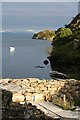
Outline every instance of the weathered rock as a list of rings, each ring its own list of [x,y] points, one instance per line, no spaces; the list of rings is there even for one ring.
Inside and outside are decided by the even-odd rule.
[[[50,74],[51,77],[54,78],[59,78],[64,79],[68,79],[68,76],[65,74],[55,71],[51,71]]]
[[[2,94],[2,106],[5,107],[9,106],[9,105],[12,100],[12,92],[10,91],[5,90],[1,90]]]
[[[24,95],[23,95],[20,93],[14,93],[12,97],[12,101],[15,102],[24,102]]]
[[[74,39],[74,49],[78,49],[80,46],[80,40],[78,39]]]
[[[27,101],[32,101],[33,99],[33,94],[28,92],[28,93],[25,94],[26,100]]]
[[[38,101],[43,101],[44,99],[44,94],[40,93],[42,94],[35,93],[33,97],[33,101],[40,102]]]
[[[27,119],[31,118],[30,117],[30,114],[26,114],[24,118]]]

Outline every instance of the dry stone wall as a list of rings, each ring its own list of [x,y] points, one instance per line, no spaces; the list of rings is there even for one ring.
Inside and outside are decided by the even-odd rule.
[[[14,120],[17,118],[26,118],[28,120],[44,120],[53,120],[55,119],[45,115],[45,113],[38,109],[30,103],[28,102],[33,101],[39,102],[42,101],[52,101],[54,99],[59,98],[63,98],[63,95],[68,99],[78,98],[80,94],[80,81],[78,80],[70,79],[62,80],[64,79],[56,80],[52,80],[54,79],[48,80],[44,80],[46,79],[41,80],[36,78],[29,78],[25,79],[0,79],[0,85],[2,93],[2,115],[3,119],[6,118],[14,118]]]
[[[62,96],[64,94],[68,97],[72,99],[74,97],[78,97],[80,92],[80,81],[72,79],[68,79],[64,80],[63,79],[57,80],[52,80],[54,79],[48,80],[42,79],[42,80],[35,78],[28,78],[24,79],[1,79],[0,82],[0,86],[1,88],[12,92],[12,101],[14,102],[18,102],[22,104],[24,104],[26,100],[27,101],[34,101],[38,102],[41,101],[45,101],[53,99],[55,95]]]

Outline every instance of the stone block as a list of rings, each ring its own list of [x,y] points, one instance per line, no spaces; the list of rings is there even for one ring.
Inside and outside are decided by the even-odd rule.
[[[13,93],[12,100],[14,102],[24,102],[24,97],[25,99],[24,95],[23,95],[20,93]]]

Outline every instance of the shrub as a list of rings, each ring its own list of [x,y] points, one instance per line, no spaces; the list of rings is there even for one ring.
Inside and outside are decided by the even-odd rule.
[[[64,104],[64,101],[60,98],[56,98],[58,99],[53,100],[53,103],[58,106],[65,110],[74,110],[75,109],[74,102],[68,101],[66,100]]]
[[[72,32],[70,28],[61,28],[57,33],[58,40],[60,38],[62,38],[67,37],[73,34],[72,33]]]

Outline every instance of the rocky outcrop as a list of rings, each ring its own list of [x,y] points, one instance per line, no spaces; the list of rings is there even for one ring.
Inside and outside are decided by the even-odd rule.
[[[52,43],[53,47],[54,46],[51,52],[51,55],[47,58],[49,58],[52,70],[59,71],[62,73],[63,73],[67,74],[69,78],[80,79],[80,12],[78,15],[77,14],[70,23],[71,24],[66,25],[65,28],[60,28],[55,31],[56,35]]]
[[[52,41],[55,36],[55,31],[51,30],[44,30],[46,31],[42,31],[33,35],[32,39],[37,39],[48,40]]]
[[[4,89],[1,90],[2,96],[2,106],[6,108],[10,105],[10,103],[12,100],[12,92]]]
[[[71,28],[71,30],[76,31],[74,30],[80,29],[80,13],[74,17],[73,18],[73,19],[70,24],[66,25],[67,28]]]
[[[74,39],[73,43],[74,47],[74,49],[76,49],[80,48],[80,40],[78,39]]]
[[[66,74],[58,72],[59,71],[50,71],[50,76],[53,78],[57,78],[68,79],[68,76]]]
[[[17,119],[24,120],[22,119],[27,120],[52,120],[54,119],[46,115],[45,114],[45,113],[39,109],[38,110],[36,106],[31,104],[32,103],[26,103],[25,101],[24,105],[19,103],[21,101],[14,101],[13,103],[12,99],[12,95],[11,97],[12,93],[11,92],[6,90],[2,90],[2,119],[0,120],[9,119],[13,119],[16,120]],[[18,95],[19,99],[21,99],[23,98],[20,98],[19,93]]]
[[[47,60],[43,61],[44,64],[46,65],[50,62]]]

